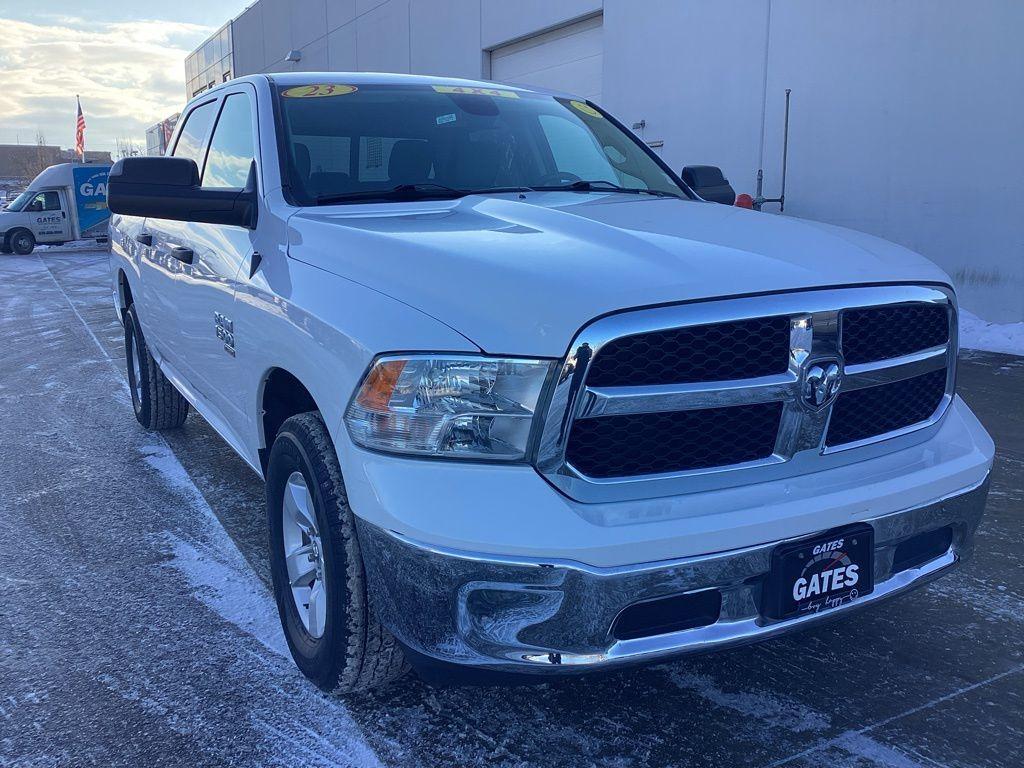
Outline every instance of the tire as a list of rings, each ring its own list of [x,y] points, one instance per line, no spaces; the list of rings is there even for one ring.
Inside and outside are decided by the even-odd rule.
[[[162,372],[149,351],[133,304],[125,311],[125,348],[128,379],[135,416],[139,423],[148,430],[163,430],[177,428],[183,425],[189,413],[189,404]]]
[[[23,229],[18,229],[9,234],[7,242],[13,253],[20,255],[28,255],[33,252],[36,242],[34,237],[30,231]]]
[[[384,687],[410,670],[398,642],[377,620],[369,607],[365,574],[352,512],[349,506],[338,460],[329,434],[320,414],[312,411],[286,419],[275,440],[269,457],[266,486],[271,565],[275,596],[286,639],[297,667],[318,687],[329,692],[360,692]],[[316,524],[295,539],[296,528],[286,517],[289,494],[302,490]],[[300,569],[314,569],[308,599],[294,594],[285,548],[314,549],[298,567],[299,555],[292,555],[293,575]],[[314,618],[313,595],[319,579],[321,589],[316,604],[322,608],[319,621]],[[304,599],[309,601],[310,609],[300,607]],[[305,590],[305,580],[297,589]]]

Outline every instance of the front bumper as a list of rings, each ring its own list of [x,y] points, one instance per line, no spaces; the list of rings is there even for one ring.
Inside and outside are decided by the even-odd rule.
[[[498,558],[422,545],[357,518],[359,538],[370,586],[372,605],[380,619],[416,659],[498,672],[563,674],[651,661],[756,641],[842,615],[919,586],[969,556],[988,492],[988,476],[979,484],[935,502],[866,520],[875,530],[875,589],[871,594],[831,610],[780,621],[767,620],[760,612],[762,586],[768,573],[772,550],[780,541],[709,555],[625,567],[599,568],[568,561]],[[637,602],[709,589],[721,591],[721,613],[714,623],[680,631],[625,640],[614,639],[611,628],[620,611]],[[896,546],[917,535],[948,527],[953,539],[947,550],[916,566],[894,572]]]

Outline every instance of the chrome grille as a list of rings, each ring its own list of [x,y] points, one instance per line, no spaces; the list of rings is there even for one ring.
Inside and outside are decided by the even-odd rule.
[[[781,402],[684,411],[619,415],[580,420],[575,425],[567,447],[567,460],[582,473],[592,477],[613,477],[700,469],[766,459],[773,454],[782,410]],[[702,438],[694,441],[693,434],[699,434]]]
[[[949,337],[949,325],[948,310],[945,305],[918,304],[851,309],[841,313],[841,347],[845,362],[849,365],[893,358],[946,344]]]
[[[825,445],[833,446],[853,443],[908,427],[929,419],[940,405],[945,392],[946,379],[945,371],[940,369],[918,376],[873,387],[840,393],[833,407]]]
[[[789,320],[785,316],[741,320],[697,327],[675,328],[628,336],[609,341],[595,357],[588,373],[588,385],[600,387],[635,385],[677,384],[731,378],[747,378],[784,373],[788,368],[789,345]]]
[[[537,450],[536,466],[550,481],[574,499],[596,501],[654,497],[743,484],[816,471],[902,448],[927,439],[952,398],[956,337],[952,295],[947,289],[918,286],[886,286],[815,291],[694,303],[625,313],[602,318],[584,329],[574,341],[553,393]],[[785,367],[776,363],[774,330],[783,340]],[[651,355],[653,374],[643,368],[644,354]]]

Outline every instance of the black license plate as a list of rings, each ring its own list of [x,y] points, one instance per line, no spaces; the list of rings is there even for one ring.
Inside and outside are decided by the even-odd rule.
[[[860,523],[778,546],[772,553],[770,572],[765,584],[762,611],[767,618],[781,619],[829,610],[855,601],[873,591],[873,530],[869,524]]]

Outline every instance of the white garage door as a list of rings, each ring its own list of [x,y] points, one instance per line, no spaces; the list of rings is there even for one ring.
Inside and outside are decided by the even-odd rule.
[[[602,16],[596,17],[495,49],[491,53],[491,79],[501,82],[542,87],[569,92],[600,103],[601,99],[603,62]]]

